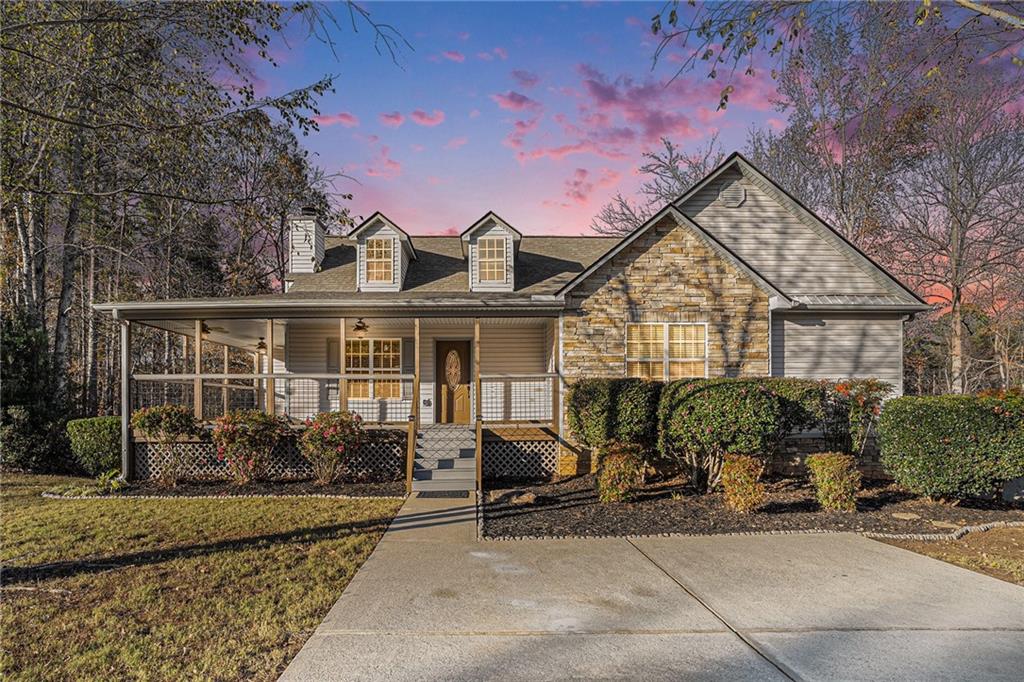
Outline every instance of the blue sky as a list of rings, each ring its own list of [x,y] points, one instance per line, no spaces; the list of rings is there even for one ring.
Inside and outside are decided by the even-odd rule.
[[[658,2],[614,3],[421,3],[366,3],[375,21],[393,24],[413,47],[402,51],[397,64],[375,52],[368,27],[352,35],[344,5],[332,5],[344,30],[336,31],[337,57],[321,42],[294,38],[273,48],[280,67],[260,69],[264,91],[278,93],[335,73],[336,92],[321,99],[321,129],[302,140],[325,170],[349,174],[354,180],[340,180],[337,190],[353,193],[352,213],[365,216],[379,209],[413,234],[458,232],[489,210],[494,210],[528,234],[577,234],[587,232],[593,214],[617,191],[632,194],[639,183],[635,171],[644,151],[660,148],[659,138],[665,135],[686,149],[693,149],[717,131],[727,150],[741,147],[750,125],[781,127],[781,117],[767,101],[775,89],[769,78],[741,79],[728,111],[715,112],[722,83],[707,79],[701,70],[666,84],[677,68],[671,53],[651,71],[654,44],[648,20],[661,6]]]

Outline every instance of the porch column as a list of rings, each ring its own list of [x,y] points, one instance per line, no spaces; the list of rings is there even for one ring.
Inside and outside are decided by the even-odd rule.
[[[474,318],[473,361],[473,376],[475,395],[474,405],[475,415],[475,426],[476,436],[475,440],[476,476],[476,489],[478,493],[482,490],[482,400],[480,372],[480,318]]]
[[[266,323],[266,336],[267,350],[266,355],[267,373],[274,374],[274,323],[273,319],[268,319]],[[266,385],[265,408],[268,414],[272,415],[276,413],[275,380],[272,377],[266,380]]]
[[[339,411],[348,411],[348,392],[347,379],[345,378],[346,370],[346,346],[347,342],[346,333],[346,326],[347,322],[346,318],[339,318],[339,387],[338,391],[339,399]]]
[[[120,358],[121,380],[121,453],[122,477],[126,480],[131,480],[134,474],[134,468],[131,453],[131,429],[130,425],[131,411],[131,346],[132,332],[130,322],[126,320],[120,320]]]
[[[262,401],[260,387],[260,379],[255,377],[252,381],[255,409],[262,409]],[[253,369],[253,373],[257,375],[261,373],[262,369],[259,352],[252,353]]]
[[[194,414],[197,419],[201,420],[203,417],[203,401],[202,380],[199,375],[202,373],[202,328],[203,324],[202,320],[195,320],[194,325],[194,372],[195,376],[194,381]]]
[[[228,384],[229,386],[229,381],[226,377],[221,381],[224,387],[222,390],[222,414],[225,415],[230,411],[230,402]],[[223,349],[222,365],[224,374],[227,375],[229,372],[230,363],[229,358],[229,347],[224,344]]]
[[[558,320],[552,320],[553,327],[551,355],[552,359],[551,370],[554,375],[552,378],[552,404],[551,421],[555,437],[557,442],[560,432],[560,405],[561,383],[559,360],[559,325]]]
[[[420,347],[421,343],[420,324],[420,317],[414,318],[414,375],[412,391],[412,413],[415,419],[416,429],[420,428],[420,409],[421,401],[420,394],[421,358]]]

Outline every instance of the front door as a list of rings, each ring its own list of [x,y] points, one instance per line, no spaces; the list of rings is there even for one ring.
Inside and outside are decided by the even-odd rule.
[[[437,402],[439,406],[438,423],[470,424],[470,341],[464,341],[436,341],[436,370]]]

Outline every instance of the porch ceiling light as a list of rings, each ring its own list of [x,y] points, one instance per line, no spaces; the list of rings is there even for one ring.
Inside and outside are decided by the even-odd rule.
[[[211,330],[205,321],[201,323],[201,337],[205,339],[209,336]]]
[[[256,346],[256,350],[260,352],[264,352],[267,350],[267,346],[264,340],[264,337],[259,337],[259,341]]]
[[[365,338],[368,331],[368,326],[362,318],[358,318],[353,328],[353,333],[355,337],[360,339]]]

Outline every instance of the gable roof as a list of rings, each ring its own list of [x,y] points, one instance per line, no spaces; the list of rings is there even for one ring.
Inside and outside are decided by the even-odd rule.
[[[686,227],[692,231],[720,256],[746,275],[760,288],[771,296],[776,296],[789,303],[789,297],[723,244],[694,221],[670,204],[618,242],[615,246],[589,266],[586,270],[571,280],[556,293],[561,296],[568,293],[654,226],[669,216],[675,219],[678,225]]]
[[[398,233],[401,242],[409,251],[409,257],[415,261],[418,257],[410,236],[393,221],[379,211],[375,212],[352,230],[347,236],[353,239],[357,238],[359,234],[373,225],[378,221],[383,223]]]
[[[493,222],[507,229],[512,234],[514,253],[517,253],[522,239],[523,235],[509,223],[499,216],[493,211],[488,211],[485,215],[471,225],[465,230],[459,236],[462,241],[462,249],[464,257],[468,255],[468,245],[471,235],[477,230],[489,222]]]
[[[552,296],[560,288],[621,240],[615,237],[569,236],[560,237],[530,236],[522,236],[518,260],[515,292],[500,294],[505,297]],[[461,236],[416,236],[412,238],[420,258],[409,265],[403,290],[399,292],[373,292],[376,297],[436,296],[465,295],[470,293],[469,270],[463,257]],[[356,293],[356,242],[350,237],[328,237],[325,246],[325,257],[319,273],[290,274],[291,292],[343,292]],[[358,293],[359,298],[365,297],[366,293]]]
[[[930,308],[925,301],[826,222],[765,174],[739,152],[734,151],[710,173],[673,202],[675,206],[681,208],[701,191],[721,177],[728,169],[737,168],[770,196],[816,233],[818,237],[829,244],[844,257],[879,284],[890,297],[895,297],[903,304],[916,304],[922,309]],[[794,292],[794,299],[799,300],[805,296],[815,296],[829,295],[838,297],[847,296],[849,292]]]

